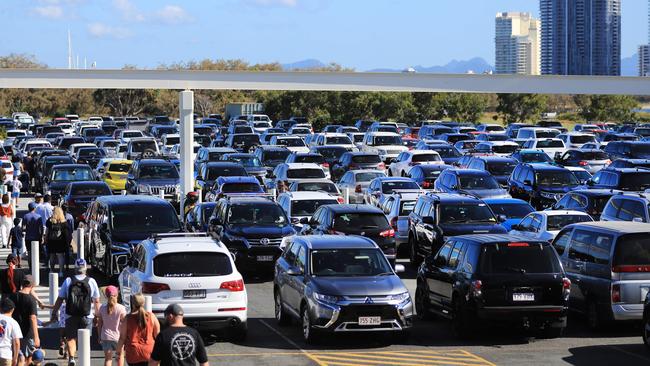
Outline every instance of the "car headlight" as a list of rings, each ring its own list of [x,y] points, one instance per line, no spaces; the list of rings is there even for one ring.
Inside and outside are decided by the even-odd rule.
[[[551,199],[555,199],[556,195],[555,193],[543,192],[544,191],[540,192],[540,196],[544,198]]]
[[[408,292],[404,292],[404,293],[394,295],[390,295],[388,298],[389,301],[397,301],[400,303],[408,301],[410,301],[410,295]]]
[[[326,295],[313,292],[313,297],[318,301],[323,303],[332,304],[336,304],[340,299],[340,297],[336,296]]]
[[[150,193],[150,187],[147,185],[143,184],[139,184],[138,187],[138,193]]]
[[[382,149],[378,149],[377,151],[379,155],[385,155],[387,154],[387,150]]]

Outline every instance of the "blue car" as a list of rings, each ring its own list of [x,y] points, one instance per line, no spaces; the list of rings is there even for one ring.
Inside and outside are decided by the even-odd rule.
[[[527,202],[519,199],[509,198],[496,198],[492,199],[484,199],[483,201],[487,204],[497,217],[505,218],[505,221],[501,221],[501,225],[508,231],[510,231],[512,226],[518,224],[527,215],[536,210]]]

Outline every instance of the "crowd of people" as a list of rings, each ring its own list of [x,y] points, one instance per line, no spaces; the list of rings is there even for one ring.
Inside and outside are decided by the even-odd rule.
[[[0,366],[35,365],[47,366],[39,332],[42,327],[60,328],[61,344],[58,355],[67,360],[69,366],[76,366],[78,329],[96,330],[96,336],[104,355],[104,365],[110,366],[115,358],[117,366],[168,365],[208,365],[206,352],[201,338],[197,331],[183,324],[183,308],[177,304],[170,305],[164,312],[166,329],[161,330],[161,324],[153,313],[145,310],[145,298],[141,293],[130,296],[129,309],[118,303],[118,289],[114,286],[105,287],[102,294],[96,280],[87,275],[87,262],[81,258],[74,260],[74,273],[61,283],[55,304],[43,303],[34,290],[34,280],[31,273],[31,243],[36,241],[50,271],[59,273],[62,279],[70,261],[72,236],[74,229],[74,223],[65,206],[53,205],[50,195],[35,195],[35,201],[28,203],[27,212],[21,219],[15,217],[13,201],[19,197],[3,194],[0,206],[0,239],[3,246],[12,249],[6,260],[7,266],[0,271]],[[51,310],[51,321],[42,323],[38,320],[38,308]],[[29,272],[22,268],[20,259],[27,259]]]

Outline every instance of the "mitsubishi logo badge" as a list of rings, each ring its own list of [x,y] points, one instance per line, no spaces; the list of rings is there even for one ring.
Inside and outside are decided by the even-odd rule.
[[[372,304],[374,303],[371,297],[366,297],[365,302],[365,304]]]

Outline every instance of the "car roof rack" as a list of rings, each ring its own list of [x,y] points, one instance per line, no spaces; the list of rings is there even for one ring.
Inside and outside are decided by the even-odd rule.
[[[209,237],[207,233],[201,232],[179,232],[175,233],[155,233],[151,235],[151,239],[153,239],[154,243],[157,243],[159,240],[169,238],[175,238],[198,237]]]

